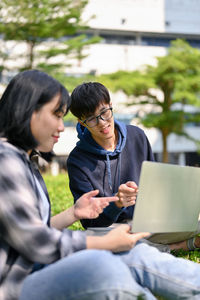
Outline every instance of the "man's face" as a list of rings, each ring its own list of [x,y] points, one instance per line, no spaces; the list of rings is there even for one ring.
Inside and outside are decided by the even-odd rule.
[[[94,113],[90,116],[86,116],[86,120],[84,123],[79,120],[79,122],[89,130],[93,138],[96,142],[102,146],[110,139],[114,139],[114,120],[112,115],[112,111],[110,110],[111,104],[101,103],[96,109]],[[99,116],[98,118],[97,125],[96,122],[96,117]],[[94,127],[89,127],[90,125]],[[95,123],[96,125],[94,126]]]

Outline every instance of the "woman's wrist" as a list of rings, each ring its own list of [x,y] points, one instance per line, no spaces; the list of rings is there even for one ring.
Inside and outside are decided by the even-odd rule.
[[[56,228],[60,230],[61,230],[71,225],[78,220],[80,219],[76,217],[75,212],[74,205],[64,211],[58,214],[51,218],[51,226]]]
[[[80,218],[76,213],[76,202],[71,208],[70,206],[72,217],[73,215],[74,221],[75,222],[77,221],[81,219]]]
[[[87,249],[97,249],[108,250],[112,250],[111,244],[107,241],[107,236],[105,235],[103,236],[87,236],[86,239],[86,244]]]

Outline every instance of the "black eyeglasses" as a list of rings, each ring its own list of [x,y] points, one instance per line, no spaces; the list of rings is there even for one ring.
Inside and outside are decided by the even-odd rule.
[[[86,126],[90,128],[94,127],[98,124],[99,120],[100,119],[104,121],[106,121],[112,118],[113,114],[112,107],[110,107],[104,110],[97,116],[92,116],[88,118],[83,121],[82,122],[87,125]]]

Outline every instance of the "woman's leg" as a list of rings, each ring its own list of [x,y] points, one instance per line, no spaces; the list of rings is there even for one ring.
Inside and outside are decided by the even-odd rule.
[[[148,290],[141,287],[135,282],[128,267],[126,265],[120,258],[107,251],[93,250],[87,250],[78,252],[60,260],[59,261],[29,275],[25,281],[21,293],[20,300],[70,300],[87,300],[91,299],[98,300],[123,300],[138,299],[138,296],[144,296],[140,299],[156,299]]]
[[[164,296],[165,299],[200,299],[200,265],[185,259],[175,257],[170,254],[166,253],[162,253],[155,248],[156,247],[151,247],[144,243],[138,242],[134,248],[130,252],[122,253],[118,255],[129,267],[135,280],[140,285],[147,288],[156,295]]]

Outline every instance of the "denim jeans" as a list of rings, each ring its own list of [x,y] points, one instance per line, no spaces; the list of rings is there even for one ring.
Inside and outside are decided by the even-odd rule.
[[[165,299],[200,299],[200,265],[198,264],[182,258],[177,258],[170,254],[161,252],[156,248],[152,247],[145,243],[138,242],[136,246],[129,252],[118,254],[129,268],[135,281],[140,285],[152,291],[153,294],[161,296]]]
[[[84,250],[71,255],[43,268],[29,275],[24,282],[21,293],[20,300],[83,300],[89,299],[96,300],[118,300],[141,299],[156,299],[153,294],[162,296],[166,299],[200,299],[200,267],[199,265],[183,259],[178,259],[167,253],[162,253],[155,248],[139,242],[131,251],[118,254],[113,254],[109,251],[97,250]]]

